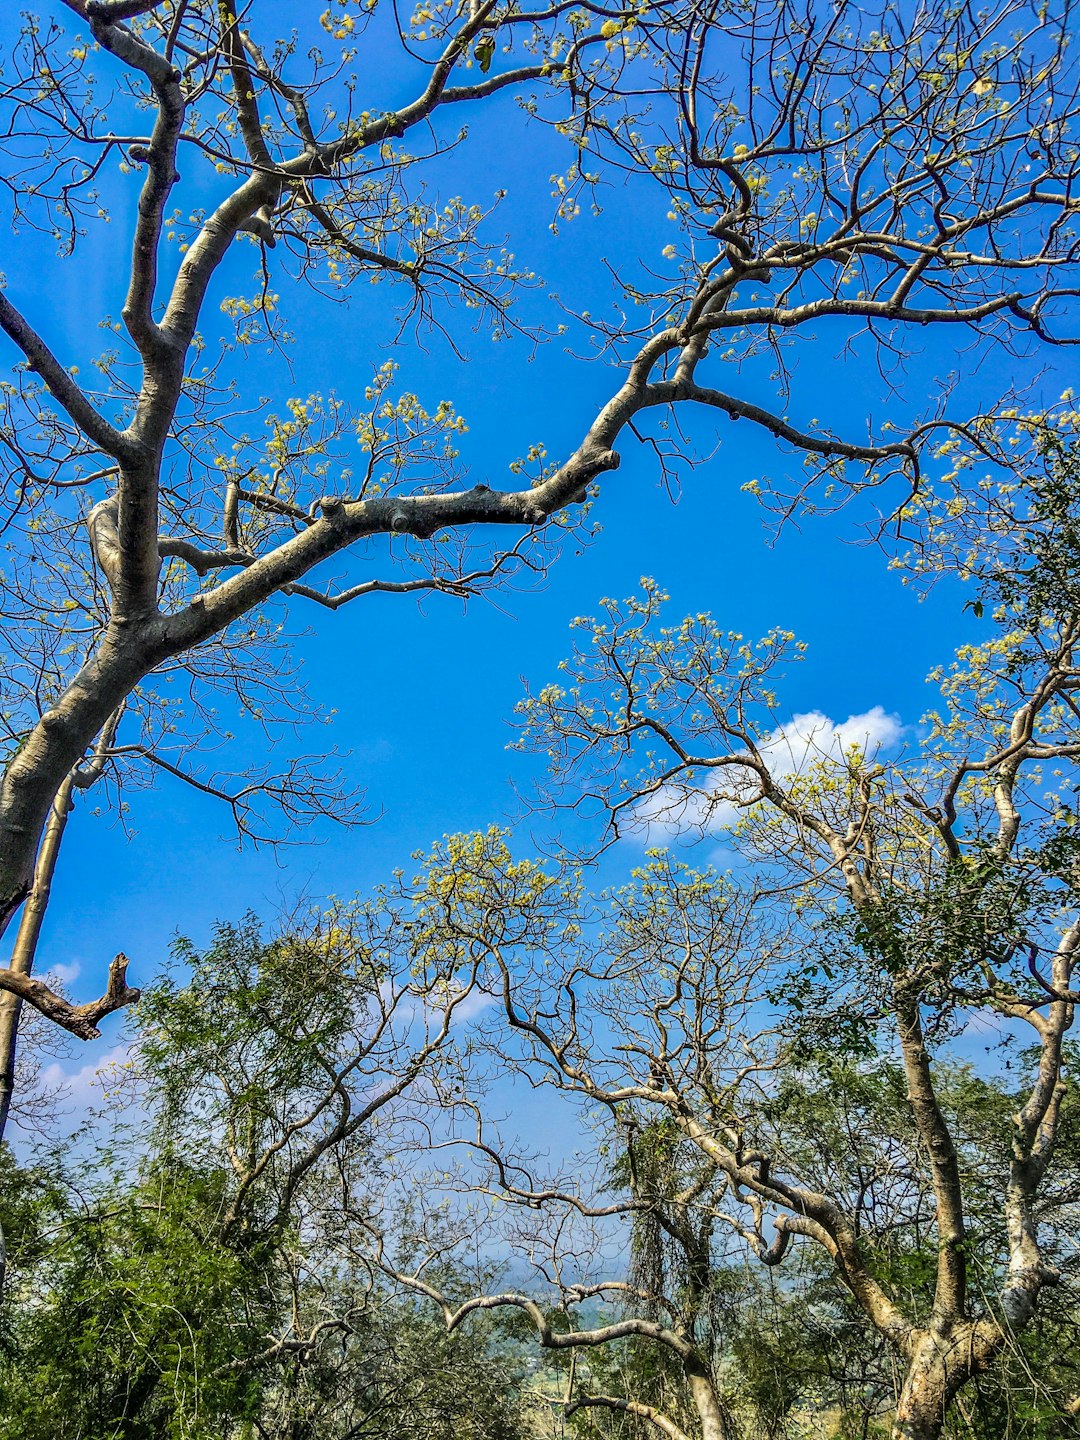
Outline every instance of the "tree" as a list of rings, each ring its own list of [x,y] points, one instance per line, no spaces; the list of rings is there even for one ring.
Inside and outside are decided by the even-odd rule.
[[[1038,1198],[1056,1142],[1065,1095],[1065,1037],[1073,1020],[1072,957],[1076,934],[1073,824],[1067,777],[1077,750],[1070,696],[1074,689],[1076,463],[1073,451],[1035,422],[1024,425],[1044,463],[1019,484],[988,482],[984,507],[969,501],[952,542],[945,522],[950,498],[927,499],[936,565],[952,555],[954,569],[980,570],[996,628],[983,644],[966,648],[943,684],[949,709],[934,719],[934,738],[914,763],[877,763],[856,746],[789,771],[756,711],[768,705],[769,676],[789,638],[773,635],[756,650],[723,636],[704,618],[672,631],[654,630],[656,594],[594,628],[594,649],[575,665],[582,692],[548,691],[532,709],[543,741],[560,744],[568,764],[617,755],[651,739],[670,758],[627,788],[646,800],[654,819],[698,801],[705,817],[724,806],[747,815],[742,824],[752,855],[796,883],[804,905],[816,894],[839,896],[844,914],[840,931],[825,926],[815,943],[822,968],[807,967],[802,979],[825,1026],[867,1026],[882,1012],[890,1018],[933,1188],[939,1249],[933,1307],[918,1323],[898,1309],[863,1264],[848,1208],[801,1186],[788,1194],[769,1174],[767,1156],[758,1161],[755,1194],[791,1212],[777,1220],[779,1252],[794,1233],[823,1244],[872,1323],[905,1357],[908,1372],[898,1409],[898,1434],[935,1435],[956,1391],[1029,1322],[1043,1287],[1057,1280],[1038,1240]],[[1038,1054],[1031,1089],[1016,1117],[1002,1209],[1008,1241],[999,1302],[980,1316],[969,1295],[965,1192],[953,1131],[936,1092],[930,1046],[961,1008],[975,1005],[1029,1028]],[[841,962],[843,1009],[827,1003],[813,981],[833,985],[833,960]],[[733,1179],[753,1170],[728,1139],[717,1147]],[[980,520],[994,542],[974,557],[967,546]],[[717,1145],[714,1122],[698,1136],[708,1154]],[[620,687],[609,708],[595,680]],[[1032,557],[1026,570],[1013,569],[1021,549]],[[1045,763],[1061,767],[1052,780],[1038,773]],[[610,796],[605,769],[597,793]],[[622,812],[623,794],[608,803]]]
[[[19,1281],[8,1302],[0,1360],[1,1434],[8,1440],[60,1440],[252,1434],[266,1440],[408,1435],[424,1440],[467,1434],[478,1440],[517,1440],[526,1433],[521,1361],[493,1324],[453,1337],[430,1310],[351,1269],[289,1291],[300,1262],[329,1271],[337,1256],[315,1251],[327,1238],[286,1233],[268,1245],[244,1243],[222,1233],[220,1213],[229,1200],[224,1170],[191,1169],[149,1154],[138,1184],[96,1162],[81,1172],[5,1166],[6,1214]]]
[[[1027,463],[956,493],[973,456],[952,452],[953,469],[906,508],[912,571],[977,576],[982,633],[940,677],[945,706],[927,719],[927,739],[898,754],[870,753],[855,735],[785,727],[775,691],[783,665],[800,654],[793,635],[775,631],[754,646],[700,614],[665,627],[658,587],[578,624],[587,637],[566,665],[564,684],[547,686],[523,704],[530,741],[554,759],[553,804],[598,808],[613,828],[725,835],[740,858],[728,877],[690,870],[658,851],[631,887],[609,897],[597,931],[578,879],[511,861],[497,835],[473,855],[464,844],[437,858],[436,871],[448,894],[445,930],[488,952],[508,1034],[492,1043],[533,1082],[578,1096],[619,1122],[670,1134],[697,1153],[702,1185],[686,1183],[685,1203],[701,1202],[700,1226],[725,1225],[766,1265],[780,1265],[794,1244],[818,1246],[867,1327],[890,1348],[901,1374],[893,1433],[899,1440],[937,1440],[954,1401],[1031,1326],[1044,1293],[1062,1279],[1056,1256],[1070,1224],[1072,1185],[1054,1186],[1054,1162],[1072,1115],[1068,1039],[1078,995],[1072,979],[1080,927],[1076,907],[1077,533],[1080,502],[1074,416],[1016,418],[1017,437],[1030,443]],[[906,1104],[882,1127],[812,1143],[789,1122],[811,1065],[875,1063],[894,1061]],[[533,1300],[520,1294],[440,1302],[451,1327],[477,1309],[506,1304],[528,1309],[546,1346],[597,1345],[635,1333],[671,1349],[692,1381],[702,1363],[688,1282],[663,1321],[629,1320],[582,1335],[556,1334]],[[967,1120],[948,1068],[973,1014],[989,1017],[999,1038],[1014,1045],[1015,1109],[984,1110],[977,1127]],[[897,1208],[909,1235],[933,1233],[932,1273],[912,1286],[893,1251]],[[543,1203],[544,1187],[516,1181],[503,1160],[492,1183],[526,1206]],[[697,1409],[703,1436],[726,1433],[706,1375]]]
[[[220,928],[205,952],[180,943],[175,971],[142,996],[126,1082],[136,1118],[106,1145],[92,1135],[74,1148],[44,1144],[36,1161],[18,1166],[5,1150],[3,1197],[12,1264],[0,1351],[0,1435],[15,1437],[257,1435],[263,1440],[413,1435],[422,1440],[467,1433],[479,1440],[517,1440],[523,1433],[519,1364],[494,1324],[467,1337],[448,1337],[429,1309],[380,1285],[372,1266],[352,1263],[349,1209],[369,1210],[389,1184],[413,1116],[425,1117],[429,1092],[453,1073],[448,1029],[470,988],[412,955],[407,912],[385,895],[365,906],[341,907],[323,917],[296,917],[268,940],[253,919]]]
[[[374,591],[470,593],[522,564],[542,565],[545,545],[620,463],[616,446],[627,433],[650,442],[665,467],[678,457],[663,415],[682,404],[758,425],[838,484],[849,462],[870,482],[897,468],[915,477],[924,449],[952,433],[940,409],[891,421],[897,433],[848,438],[788,418],[786,341],[825,325],[865,355],[902,356],[926,326],[1012,351],[1069,338],[1065,319],[1075,291],[1076,68],[1067,45],[1071,9],[1009,0],[990,22],[965,10],[868,13],[852,5],[511,4],[421,5],[402,27],[374,5],[333,0],[316,30],[277,39],[261,8],[198,0],[64,0],[57,17],[24,21],[3,82],[9,214],[34,247],[51,238],[71,265],[125,185],[139,186],[121,318],[89,384],[11,290],[0,292],[0,326],[19,358],[3,407],[9,565],[3,578],[7,747],[0,789],[0,923],[8,923],[30,892],[50,813],[60,827],[89,767],[108,787],[149,772],[187,781],[229,804],[240,832],[265,837],[261,803],[278,803],[289,818],[341,811],[334,784],[317,762],[209,773],[196,758],[215,690],[233,694],[248,713],[293,718],[295,692],[278,618],[286,604],[339,607]],[[233,349],[285,342],[282,291],[306,284],[342,297],[362,279],[396,282],[412,320],[449,328],[444,303],[454,299],[498,333],[518,324],[511,302],[530,278],[487,234],[483,205],[427,199],[426,175],[441,153],[466,138],[458,117],[507,93],[569,140],[572,157],[556,185],[561,222],[610,169],[654,187],[677,225],[669,270],[617,283],[632,318],[587,324],[617,368],[610,394],[565,460],[548,465],[535,448],[510,490],[465,476],[455,443],[463,424],[453,404],[397,391],[392,364],[376,364],[364,400],[302,393],[277,410],[262,405]],[[21,1000],[83,1038],[134,995],[119,956],[105,994],[89,1008],[75,1006],[29,975],[36,940],[0,972],[7,1002],[0,1072],[7,1072]],[[726,360],[772,357],[782,380],[766,405],[731,394],[705,379],[707,352]],[[254,297],[228,294],[237,243],[252,245],[259,266]],[[365,98],[390,59],[407,101]],[[472,541],[492,527],[510,527],[518,539],[472,554]],[[352,548],[357,558],[340,586],[317,567]],[[378,541],[400,571],[396,579],[370,573]],[[165,682],[180,676],[191,698],[181,719]],[[235,326],[224,349],[215,304]]]
[[[749,912],[762,907],[761,895],[741,896],[719,877],[678,868],[659,857],[614,901],[605,933],[573,941],[584,905],[579,891],[552,888],[525,900],[524,862],[516,864],[523,914],[491,920],[507,902],[506,855],[489,849],[491,900],[459,908],[447,928],[476,936],[483,914],[493,964],[505,967],[503,1015],[523,1048],[492,1042],[536,1084],[571,1093],[611,1114],[613,1126],[683,1150],[669,1189],[650,1193],[640,1169],[626,1198],[611,1197],[584,1164],[548,1179],[485,1125],[474,1139],[458,1137],[490,1165],[455,1182],[466,1193],[499,1195],[503,1209],[525,1212],[510,1232],[570,1308],[604,1296],[621,1304],[611,1323],[560,1323],[540,1293],[523,1289],[467,1295],[433,1285],[425,1272],[447,1247],[438,1237],[413,1269],[390,1264],[387,1273],[438,1303],[451,1330],[490,1308],[515,1307],[531,1316],[542,1345],[556,1351],[606,1346],[638,1336],[639,1344],[668,1353],[690,1421],[651,1400],[645,1387],[630,1395],[595,1394],[585,1379],[570,1403],[631,1411],[668,1435],[734,1436],[709,1306],[736,1242],[770,1267],[782,1264],[799,1241],[819,1247],[865,1329],[888,1347],[901,1371],[894,1436],[938,1437],[956,1395],[990,1368],[1032,1321],[1040,1292],[1061,1279],[1055,1260],[1074,1224],[1073,1184],[1045,1185],[1065,1095],[1059,1044],[1061,1000],[1052,1000],[1033,1081],[1016,1113],[1001,1104],[990,1118],[962,1106],[924,1040],[919,1056],[883,993],[896,982],[871,953],[860,967],[830,926],[815,983],[813,926],[764,937]],[[899,1049],[889,1129],[830,1132],[794,1105],[792,1097],[838,1086],[835,1056],[868,1056],[891,1041]],[[645,1212],[661,1227],[676,1259],[652,1286],[619,1273],[598,1281],[590,1257],[620,1252],[582,1226]],[[932,1033],[948,1033],[961,1001],[946,1002],[924,979],[922,995]],[[942,1200],[941,1170],[947,1165],[963,1227],[959,1244],[939,1238],[950,1217]],[[1043,1073],[1055,1066],[1053,1108],[1029,1134]],[[928,1144],[927,1089],[939,1132],[950,1139],[946,1160]],[[1044,1022],[1039,995],[1008,1002]],[[805,1017],[779,1018],[773,1006],[803,1005]],[[440,1188],[430,1186],[433,1216],[441,1214]],[[871,1369],[864,1403],[876,1408]]]

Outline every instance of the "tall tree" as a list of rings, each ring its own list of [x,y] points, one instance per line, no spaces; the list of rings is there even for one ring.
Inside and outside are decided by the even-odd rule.
[[[1077,938],[1074,815],[1070,779],[1078,748],[1072,697],[1075,687],[1077,459],[1065,414],[1052,429],[1036,417],[1018,421],[1016,439],[1029,443],[1029,465],[957,503],[955,470],[908,511],[924,537],[911,563],[978,574],[994,628],[985,642],[966,647],[942,682],[948,709],[933,718],[932,737],[914,762],[877,760],[858,744],[805,738],[805,755],[769,714],[771,678],[791,638],[774,634],[756,649],[725,636],[705,619],[659,629],[654,590],[640,607],[611,611],[573,667],[580,689],[546,692],[531,709],[542,742],[560,748],[566,765],[592,768],[598,794],[620,815],[633,793],[638,823],[689,816],[705,827],[726,813],[759,865],[794,886],[803,906],[835,895],[844,924],[835,933],[826,926],[814,942],[824,969],[804,973],[822,1024],[842,1027],[888,1015],[933,1187],[939,1249],[933,1306],[917,1319],[899,1309],[859,1258],[858,1226],[822,1183],[785,1192],[762,1155],[752,1191],[789,1214],[776,1216],[779,1247],[799,1233],[824,1246],[873,1325],[897,1346],[908,1367],[896,1425],[900,1436],[936,1435],[953,1395],[1031,1320],[1042,1288],[1058,1278],[1040,1248],[1038,1199],[1055,1147],[1066,1093],[1065,1040],[1073,1021],[1072,962]],[[973,1005],[1027,1029],[1037,1052],[1030,1090],[1016,1116],[1002,1205],[1008,1244],[998,1301],[987,1311],[970,1295],[966,1197],[954,1133],[937,1095],[932,1054],[933,1038]],[[709,1126],[688,1115],[684,1122],[739,1180],[756,1168]],[[625,763],[647,743],[663,747],[640,780]],[[844,995],[842,1009],[811,983],[815,976]]]
[[[428,1307],[387,1288],[370,1262],[353,1264],[349,1211],[369,1211],[392,1179],[411,1122],[425,1121],[429,1094],[453,1074],[449,1028],[471,990],[464,974],[427,965],[414,951],[407,912],[385,895],[378,900],[295,921],[267,939],[253,920],[220,928],[207,950],[178,945],[176,970],[143,995],[127,1068],[114,1082],[132,1088],[130,1118],[103,1145],[99,1131],[74,1148],[42,1144],[35,1162],[19,1164],[4,1149],[2,1214],[11,1254],[8,1294],[0,1332],[0,1435],[22,1440],[256,1435],[265,1440],[354,1440],[361,1435],[519,1440],[526,1419],[520,1365],[495,1324],[471,1336],[449,1337]]]
[[[53,14],[23,22],[1,86],[7,206],[28,247],[53,239],[72,265],[100,263],[84,246],[126,184],[139,189],[127,253],[114,275],[123,311],[93,379],[75,373],[61,329],[31,322],[31,295],[0,292],[0,326],[20,361],[3,394],[6,525],[13,563],[4,574],[6,755],[0,787],[0,923],[7,924],[32,889],[39,847],[65,787],[95,753],[109,784],[148,768],[222,797],[243,831],[265,834],[258,804],[276,800],[288,813],[338,811],[333,783],[310,762],[233,776],[201,770],[192,753],[209,725],[208,694],[224,686],[252,713],[288,709],[293,690],[278,620],[281,605],[338,607],[376,591],[466,593],[543,554],[544,538],[616,468],[626,433],[651,440],[663,464],[676,463],[662,414],[682,403],[759,426],[837,482],[846,463],[871,480],[896,467],[915,475],[924,449],[949,433],[939,405],[851,438],[789,416],[787,341],[827,326],[866,355],[902,356],[927,326],[1012,350],[1068,339],[1067,314],[1075,289],[1076,66],[1067,43],[1072,8],[1009,0],[990,18],[959,9],[776,4],[422,4],[402,23],[373,4],[339,0],[286,36],[264,4],[239,10],[228,0],[57,0]],[[467,141],[462,116],[516,95],[524,123],[551,123],[572,145],[557,186],[561,220],[610,168],[652,187],[676,223],[668,273],[617,285],[639,319],[587,322],[619,371],[572,453],[550,466],[535,452],[509,490],[462,472],[454,444],[462,423],[454,405],[397,391],[392,366],[374,362],[365,398],[301,395],[270,412],[220,345],[223,309],[235,344],[283,343],[281,314],[299,283],[340,296],[365,278],[397,283],[410,315],[450,328],[445,302],[455,300],[498,332],[515,325],[510,303],[529,275],[488,239],[483,205],[428,199],[427,174],[442,151]],[[119,957],[105,995],[90,1008],[74,1006],[29,975],[26,946],[0,984],[82,1038],[133,995]],[[708,371],[760,354],[775,358],[783,383],[765,404],[717,386]],[[259,268],[253,296],[227,294],[228,257],[238,242],[255,246]],[[358,559],[340,586],[317,567],[352,547]],[[160,682],[179,673],[192,700],[183,720]],[[474,555],[472,540],[492,527],[511,527],[511,540]],[[380,553],[399,568],[384,575],[370,561]]]
[[[984,631],[940,677],[945,704],[926,721],[925,738],[878,754],[858,732],[785,724],[777,694],[783,666],[800,654],[793,635],[775,631],[754,645],[700,614],[668,627],[658,587],[578,624],[587,637],[564,667],[564,684],[546,686],[523,706],[532,741],[554,761],[554,803],[598,807],[615,829],[726,835],[739,861],[731,877],[697,873],[657,853],[627,890],[611,896],[596,931],[577,879],[511,863],[498,836],[437,855],[434,873],[447,890],[445,933],[488,953],[510,1038],[492,1042],[525,1074],[612,1114],[650,1117],[699,1152],[709,1191],[692,1192],[709,1223],[728,1226],[764,1264],[780,1265],[794,1243],[819,1247],[868,1327],[892,1350],[903,1379],[896,1399],[895,1440],[937,1440],[953,1403],[1033,1322],[1043,1293],[1061,1282],[1057,1258],[1072,1187],[1054,1187],[1054,1162],[1072,1115],[1068,1041],[1077,1002],[1077,687],[1080,465],[1071,410],[1054,417],[1018,416],[1012,437],[1027,460],[958,494],[967,466],[986,463],[989,447],[950,453],[951,470],[906,509],[912,570],[978,577],[971,621]],[[788,1124],[807,1055],[852,1059],[885,1054],[902,1077],[907,1114],[880,1137],[838,1133],[834,1143],[806,1144]],[[1019,1099],[974,1133],[950,1096],[948,1061],[974,1013],[1016,1044]],[[904,1191],[933,1228],[932,1277],[914,1290],[887,1257]],[[638,1332],[668,1346],[693,1371],[700,1363],[694,1317],[634,1323],[577,1340],[555,1332],[532,1304],[545,1345],[590,1345]],[[491,1304],[531,1305],[522,1295],[443,1302],[450,1325]],[[496,1176],[525,1205],[540,1203],[542,1188],[514,1181],[504,1163]],[[703,1435],[724,1437],[723,1417],[697,1404]]]
[[[632,1337],[666,1354],[680,1381],[673,1393],[689,1422],[642,1391],[625,1395],[583,1392],[570,1402],[636,1413],[665,1434],[732,1440],[722,1372],[714,1367],[712,1297],[736,1242],[766,1266],[780,1266],[801,1245],[817,1246],[866,1332],[890,1350],[899,1373],[893,1433],[897,1440],[937,1440],[956,1397],[994,1367],[1034,1320],[1042,1291],[1060,1284],[1059,1256],[1075,1223],[1075,1186],[1064,1163],[1056,1185],[1053,1155],[1070,1117],[1063,1042],[1075,995],[1068,988],[1047,996],[1024,961],[987,960],[984,944],[935,909],[925,922],[938,941],[931,948],[908,914],[890,932],[910,944],[903,963],[886,965],[855,919],[776,916],[785,888],[738,889],[728,880],[656,859],[607,907],[607,924],[594,930],[581,889],[510,858],[493,838],[471,871],[472,896],[457,887],[445,921],[446,937],[466,937],[500,971],[505,1034],[490,1041],[531,1083],[578,1097],[626,1129],[687,1154],[662,1190],[640,1167],[627,1197],[613,1196],[596,1178],[596,1157],[549,1178],[484,1119],[485,1099],[476,1097],[479,1130],[457,1137],[481,1168],[464,1163],[449,1191],[498,1196],[498,1214],[523,1212],[508,1231],[572,1311],[599,1296],[619,1301],[617,1318],[567,1324],[535,1289],[463,1294],[431,1282],[431,1264],[448,1252],[441,1230],[413,1269],[388,1262],[387,1273],[440,1305],[450,1330],[495,1307],[516,1307],[530,1315],[543,1346],[560,1351],[608,1346]],[[978,1106],[951,1082],[947,1044],[972,1006],[984,1006],[1035,1031],[1038,1051],[1012,1061],[1029,1076],[1014,1105]],[[627,1276],[615,1258],[608,1279],[596,1279],[597,1263],[621,1250],[603,1231],[612,1218],[645,1212],[661,1227],[679,1261],[651,1285]],[[872,1054],[896,1051],[891,1100],[874,1100],[872,1077],[848,1079],[828,1064]],[[827,1102],[811,1113],[805,1096],[845,1084],[862,1099],[831,1117]],[[1030,936],[1052,937],[1056,907],[1030,904],[1020,918]],[[428,1197],[433,1221],[444,1213],[446,1184],[433,1183]],[[1045,984],[1064,985],[1060,944]],[[460,873],[468,846],[437,862]]]

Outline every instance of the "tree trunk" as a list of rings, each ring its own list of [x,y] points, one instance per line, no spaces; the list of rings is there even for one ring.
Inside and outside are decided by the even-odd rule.
[[[689,1359],[685,1364],[685,1373],[701,1426],[702,1440],[729,1440],[729,1431],[716,1392],[712,1377],[705,1364]]]
[[[23,911],[10,966],[21,973],[31,974],[41,927],[47,907],[60,846],[72,801],[74,772],[70,772],[55,799],[35,869],[34,885]],[[0,997],[0,1142],[4,1137],[12,1103],[17,1040],[22,1001],[10,992],[1,992]],[[6,1239],[0,1226],[0,1301],[5,1291],[7,1260]]]
[[[1000,1346],[1002,1336],[996,1326],[984,1321],[916,1331],[907,1350],[907,1365],[892,1432],[892,1440],[939,1440],[950,1405],[957,1394],[970,1379],[984,1368]]]
[[[42,925],[48,904],[61,842],[72,803],[74,772],[69,772],[54,801],[36,864],[33,887],[25,903],[10,963],[10,969],[28,975],[32,972]],[[4,1138],[13,1095],[17,1037],[22,1005],[21,998],[4,991],[0,996],[0,1142]]]
[[[939,1440],[943,1426],[948,1403],[946,1371],[938,1358],[915,1359],[906,1373],[898,1405],[892,1433],[893,1440]]]

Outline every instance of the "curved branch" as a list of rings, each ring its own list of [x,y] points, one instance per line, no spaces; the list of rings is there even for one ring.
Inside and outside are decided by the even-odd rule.
[[[97,1000],[79,1005],[73,1005],[39,980],[13,969],[0,969],[0,989],[17,996],[69,1033],[85,1041],[97,1038],[101,1034],[97,1024],[107,1015],[138,1001],[141,991],[126,985],[127,957],[121,953],[111,962],[106,992]]]
[[[565,1414],[570,1418],[577,1410],[591,1407],[615,1410],[646,1420],[671,1440],[689,1440],[687,1434],[667,1416],[657,1409],[640,1401],[605,1395],[582,1395],[565,1405]]]

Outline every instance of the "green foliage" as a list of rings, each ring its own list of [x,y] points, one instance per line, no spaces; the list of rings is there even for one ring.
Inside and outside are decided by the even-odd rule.
[[[86,1136],[26,1166],[0,1151],[0,1191],[11,1263],[0,1337],[0,1440],[342,1440],[359,1434],[397,1440],[519,1440],[524,1422],[521,1358],[494,1321],[448,1335],[440,1314],[388,1288],[354,1245],[388,1164],[373,1126],[353,1127],[357,1092],[370,1103],[372,1083],[415,1054],[415,1000],[428,981],[401,974],[396,925],[380,901],[366,907],[343,907],[265,940],[254,918],[218,928],[209,948],[178,944],[173,969],[141,1001],[133,1054],[142,1103],[112,1152]]]
[[[262,1384],[254,1374],[229,1370],[234,1356],[259,1350],[273,1307],[267,1252],[225,1241],[219,1232],[225,1180],[222,1170],[193,1170],[171,1159],[148,1164],[134,1186],[122,1172],[103,1176],[78,1168],[69,1180],[16,1170],[8,1158],[6,1180],[35,1201],[33,1230],[17,1226],[12,1233],[13,1268],[0,1373],[0,1435],[6,1440],[99,1440],[119,1436],[136,1440],[227,1434],[221,1427],[254,1414]]]

